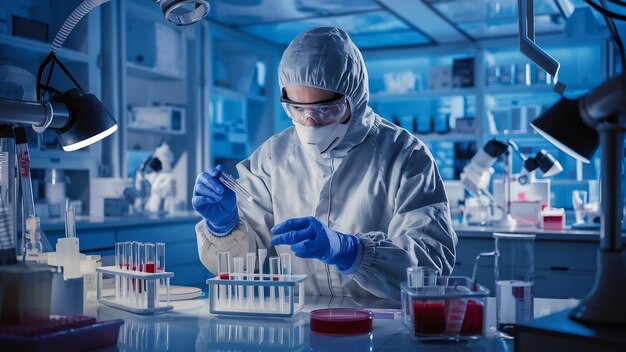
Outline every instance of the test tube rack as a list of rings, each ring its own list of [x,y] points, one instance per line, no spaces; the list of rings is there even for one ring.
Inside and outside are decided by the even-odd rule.
[[[285,318],[290,318],[304,307],[305,297],[304,281],[308,275],[295,275],[257,274],[252,275],[244,274],[232,274],[227,278],[221,278],[217,277],[211,278],[206,281],[209,287],[209,312],[213,314],[239,316],[255,316]],[[248,279],[241,279],[244,275]]]
[[[173,307],[169,301],[169,292],[170,280],[175,274],[171,272],[162,272],[152,273],[137,271],[133,271],[121,269],[115,266],[97,267],[97,296],[98,302],[104,305],[138,314],[149,314],[171,310]],[[117,293],[113,296],[103,296],[103,275],[115,276],[120,279],[115,282],[128,282],[127,290],[132,290],[133,285],[138,286],[145,282],[145,291],[141,290],[137,290],[128,296],[121,297]],[[163,294],[159,295],[160,290],[161,280],[165,286],[166,296],[164,301]],[[116,291],[120,288],[116,286]]]

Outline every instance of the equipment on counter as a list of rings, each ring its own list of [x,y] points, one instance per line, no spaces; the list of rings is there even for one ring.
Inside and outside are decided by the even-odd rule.
[[[303,308],[305,291],[304,286],[305,275],[293,275],[291,271],[291,254],[283,253],[278,257],[269,257],[269,264],[270,273],[266,275],[262,274],[263,260],[259,261],[259,274],[255,274],[255,269],[252,258],[256,256],[255,252],[246,254],[247,261],[250,265],[244,270],[244,257],[235,257],[231,266],[230,252],[218,252],[218,276],[211,278],[206,281],[209,286],[209,312],[213,314],[249,316],[280,317],[291,317]]]
[[[161,243],[124,242],[115,244],[115,266],[95,268],[98,274],[97,285],[97,292],[98,302],[105,305],[138,314],[149,314],[166,311],[173,309],[169,299],[170,280],[174,273],[165,271],[164,252],[165,244]],[[104,275],[111,275],[115,277],[115,293],[111,296],[105,296],[102,280]],[[165,294],[160,293],[161,285],[165,290]]]
[[[160,214],[175,211],[176,181],[172,173],[173,155],[167,143],[163,140],[152,154],[138,166],[134,173],[132,187],[126,187],[123,192],[125,198],[132,204],[135,213],[142,213],[146,212]]]

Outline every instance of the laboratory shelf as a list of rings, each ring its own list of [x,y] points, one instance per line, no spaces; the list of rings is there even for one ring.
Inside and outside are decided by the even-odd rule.
[[[417,138],[424,142],[437,141],[475,141],[477,137],[476,134],[464,133],[444,133],[440,134],[436,133],[426,134],[421,134],[413,133]]]
[[[243,99],[247,99],[261,102],[265,102],[267,100],[265,96],[258,95],[252,94],[244,94],[238,91],[232,89],[216,86],[212,86],[210,89],[212,94],[219,95],[226,98]]]
[[[531,132],[501,132],[496,134],[490,133],[485,135],[490,139],[494,138],[499,139],[511,139],[515,141],[537,141],[542,142],[549,143],[538,134],[534,132],[530,131]]]
[[[542,85],[529,85],[531,86],[520,85],[504,86],[506,85],[498,86],[487,86],[485,89],[485,93],[488,95],[497,95],[520,94],[557,94],[553,89],[552,85]],[[575,92],[579,91],[584,92],[594,87],[590,84],[574,84],[568,85],[566,81],[565,83],[567,87],[565,92]]]
[[[149,67],[137,64],[130,62],[126,63],[127,72],[132,75],[138,77],[147,79],[160,80],[162,81],[167,80],[183,80],[186,76],[163,71]]]
[[[144,133],[167,135],[184,135],[187,133],[184,131],[178,131],[166,130],[156,129],[146,128],[134,127],[128,126],[127,129],[128,131]]]
[[[5,34],[0,34],[0,45],[4,45],[12,47],[16,49],[34,52],[46,55],[51,51],[50,43],[48,43],[27,39]],[[89,63],[90,59],[89,55],[84,52],[63,48],[59,48],[56,53],[59,58],[63,61],[69,61],[85,63]]]
[[[375,93],[370,95],[370,100],[379,102],[386,101],[396,101],[419,100],[457,96],[464,96],[475,95],[477,91],[475,88],[457,88],[459,89],[441,90],[427,90],[414,92],[398,93]]]

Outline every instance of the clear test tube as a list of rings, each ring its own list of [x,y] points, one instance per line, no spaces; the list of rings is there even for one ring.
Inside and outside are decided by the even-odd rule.
[[[120,242],[115,243],[115,265],[116,269],[123,269],[124,253],[124,244]],[[121,294],[121,289],[122,291],[120,276],[116,274],[115,279],[115,298],[120,300]]]
[[[291,271],[291,253],[281,253],[280,256],[281,272],[282,276],[282,280],[285,281],[291,279],[288,277],[292,274]],[[289,298],[289,292],[284,292],[289,288],[281,287],[279,292],[280,308],[281,312],[284,311],[285,307]],[[287,294],[287,296],[284,295]]]
[[[267,257],[267,249],[261,248],[262,249],[258,249],[259,263],[259,276],[260,280],[264,280],[263,273],[264,275],[264,268],[263,268],[265,260]],[[259,286],[259,295],[260,307],[264,309],[265,299],[265,287],[263,286]]]
[[[246,264],[247,280],[252,281],[254,280],[254,275],[256,263],[256,253],[251,252],[246,254]],[[248,308],[252,309],[254,306],[254,286],[250,285],[252,286],[248,286],[247,292]]]
[[[156,271],[154,272],[164,272],[165,270],[165,243],[159,242],[155,244],[156,250],[156,259],[155,263],[156,265]]]
[[[244,257],[235,257],[233,260],[233,269],[235,276],[235,280],[242,280],[244,275]],[[243,285],[236,285],[236,290],[235,295],[237,303],[237,309],[243,308]]]
[[[165,272],[165,243],[161,242],[157,242],[155,245],[156,252],[155,259],[155,272]],[[166,293],[165,291],[166,297],[166,304],[170,305],[169,304],[169,285],[166,285],[165,282],[166,279],[159,279],[157,287],[157,291],[159,296],[158,299],[159,301],[161,298],[161,292],[162,288],[160,287],[165,287]]]
[[[280,264],[280,257],[274,256],[269,258],[269,265],[270,277],[272,281],[278,281],[280,278],[281,271]],[[269,309],[275,309],[276,305],[275,299],[276,295],[275,292],[276,287],[270,286],[270,296]]]

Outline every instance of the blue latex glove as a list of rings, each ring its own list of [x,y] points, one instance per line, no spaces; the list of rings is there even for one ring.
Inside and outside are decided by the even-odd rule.
[[[234,192],[226,187],[219,181],[219,177],[224,169],[220,164],[215,167],[211,167],[207,172],[200,173],[196,179],[192,201],[193,208],[197,212],[206,220],[207,226],[212,233],[218,236],[223,236],[228,234],[237,225],[239,218],[237,207],[236,196]]]
[[[281,245],[285,244],[290,245],[293,252],[300,258],[315,258],[327,264],[336,265],[340,270],[344,271],[348,269],[353,265],[361,247],[360,241],[356,236],[343,234],[330,229],[313,217],[307,217],[303,218],[296,218],[287,220],[273,227],[272,230],[274,236],[271,241],[272,245]]]

